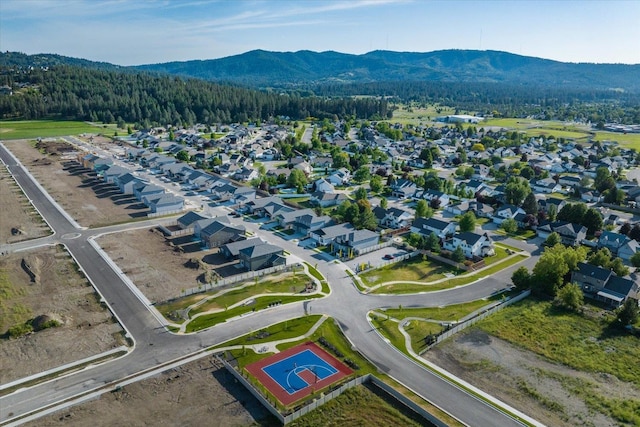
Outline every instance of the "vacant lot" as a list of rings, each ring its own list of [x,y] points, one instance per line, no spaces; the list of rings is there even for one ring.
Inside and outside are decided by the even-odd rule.
[[[2,218],[0,229],[0,244],[13,243],[24,240],[33,239],[51,234],[50,230],[37,212],[30,203],[22,191],[6,168],[0,166],[0,212],[0,218]]]
[[[5,383],[109,350],[124,344],[120,326],[114,322],[111,313],[99,303],[97,295],[84,277],[78,272],[70,256],[61,246],[41,248],[30,251],[6,255],[0,259],[0,352],[0,383]],[[34,324],[43,321],[56,321],[59,325],[17,338],[8,338],[7,330],[28,323]]]
[[[460,377],[548,425],[568,426],[577,425],[605,426],[628,425],[640,425],[640,405],[637,366],[640,348],[638,338],[610,330],[602,320],[589,314],[579,315],[554,310],[549,303],[526,300],[507,308],[462,334],[458,335],[425,353],[424,357]]]
[[[66,427],[94,425],[99,426],[218,426],[222,427],[241,426],[276,426],[280,425],[254,397],[223,368],[216,364],[214,357],[207,357],[167,371],[146,380],[125,386],[121,390],[103,394],[99,399],[66,409],[27,424],[27,426],[57,426],[62,425]]]
[[[204,272],[203,266],[218,269],[228,275],[228,271],[238,272],[243,271],[229,265],[217,249],[201,251],[195,249],[199,244],[185,244],[193,247],[183,252],[178,249],[181,245],[171,246],[171,241],[165,239],[164,235],[156,229],[139,229],[121,233],[106,235],[99,238],[98,242],[114,261],[147,297],[151,302],[160,303],[179,296],[181,290],[196,287],[202,284],[199,280]]]
[[[116,187],[106,184],[92,172],[83,168],[75,161],[76,153],[73,146],[61,141],[47,140],[37,144],[24,140],[7,141],[5,144],[21,161],[57,202],[81,225],[91,227],[111,224],[145,216],[149,209],[132,197],[120,194]]]

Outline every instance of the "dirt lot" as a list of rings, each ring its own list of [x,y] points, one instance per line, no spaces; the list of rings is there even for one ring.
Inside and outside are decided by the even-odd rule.
[[[92,425],[96,426],[140,426],[144,425],[163,426],[278,426],[279,424],[253,396],[224,369],[215,365],[212,357],[202,359],[165,372],[154,377],[123,387],[120,391],[103,394],[100,398],[81,405],[72,407],[26,424],[31,427],[39,426],[56,426],[63,425],[67,427]]]
[[[562,385],[572,380],[583,380],[593,384],[593,389],[603,396],[622,399],[626,396],[635,396],[637,392],[632,385],[620,381],[611,375],[583,373],[558,364],[552,363],[477,329],[472,329],[468,332],[463,333],[428,351],[423,357],[432,362],[547,425],[560,426],[572,426],[579,425],[605,427],[620,425],[605,415],[591,411],[579,397],[572,394]]]
[[[171,247],[169,242],[158,229],[139,229],[121,233],[106,235],[99,238],[98,242],[111,258],[148,298],[153,303],[163,302],[179,296],[181,290],[200,286],[198,280],[203,274],[204,270],[198,267],[198,263],[191,263],[191,259],[201,261],[206,265],[222,272],[224,277],[231,270],[238,272],[234,267],[230,267],[222,255],[218,255],[218,249],[190,252],[182,252],[175,249],[186,244],[181,243]],[[178,242],[190,240],[178,237]]]
[[[0,223],[0,244],[10,243],[42,237],[51,234],[50,230],[37,212],[30,203],[11,175],[4,166],[0,166],[0,217],[2,220]]]
[[[129,220],[144,216],[149,211],[146,207],[133,198],[120,194],[116,187],[105,184],[90,171],[81,167],[75,160],[76,156],[74,147],[64,142],[44,140],[36,149],[28,140],[5,141],[6,146],[13,152],[58,203],[81,225],[89,227],[101,226]]]
[[[4,383],[100,353],[124,344],[120,326],[114,322],[111,313],[98,302],[97,295],[86,279],[76,269],[71,257],[61,246],[35,249],[31,251],[11,254],[0,258],[0,354],[0,383]],[[60,322],[60,326],[46,329],[18,338],[8,338],[6,331],[13,326],[22,324],[41,315],[45,315]]]

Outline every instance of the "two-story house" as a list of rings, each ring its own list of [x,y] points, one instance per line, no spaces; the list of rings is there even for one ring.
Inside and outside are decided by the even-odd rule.
[[[479,258],[494,255],[495,251],[493,241],[487,233],[481,235],[473,232],[460,232],[444,240],[443,248],[453,252],[459,247],[461,247],[466,258]]]

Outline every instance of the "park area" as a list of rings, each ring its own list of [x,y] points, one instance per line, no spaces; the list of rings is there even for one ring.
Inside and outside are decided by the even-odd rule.
[[[76,148],[66,142],[57,140],[44,140],[40,142],[24,140],[4,141],[6,146],[22,163],[36,179],[47,191],[81,226],[94,227],[129,221],[136,218],[145,218],[148,208],[131,196],[120,194],[116,187],[106,184],[92,172],[82,167],[76,160]]]
[[[6,168],[2,167],[0,171],[0,218],[2,218],[2,225],[0,228],[0,244],[8,244],[50,235],[51,231],[40,215],[31,204],[9,172]]]
[[[126,345],[122,329],[114,320],[108,309],[99,301],[99,297],[87,280],[79,271],[69,253],[61,246],[51,246],[6,255],[0,258],[0,384],[5,384],[12,381]]]

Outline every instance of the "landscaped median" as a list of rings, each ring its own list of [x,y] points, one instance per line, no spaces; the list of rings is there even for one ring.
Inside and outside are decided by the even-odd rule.
[[[218,291],[192,295],[156,305],[156,309],[166,318],[171,321],[170,328],[171,332],[193,332],[207,328],[223,322],[229,319],[275,306],[310,299],[323,297],[329,291],[326,282],[321,282],[321,289],[315,285],[312,278],[323,277],[314,269],[309,269],[309,275],[304,272],[285,273],[271,276],[267,279],[249,281],[234,287]]]
[[[363,284],[371,286],[361,290],[367,293],[386,294],[394,293],[401,294],[438,291],[468,284],[509,267],[527,258],[529,255],[516,249],[503,245],[496,244],[496,255],[484,258],[486,267],[468,273],[463,270],[418,256],[412,259],[382,267],[359,275]]]

